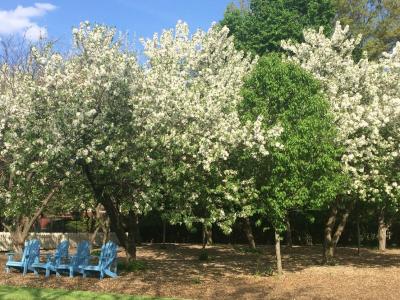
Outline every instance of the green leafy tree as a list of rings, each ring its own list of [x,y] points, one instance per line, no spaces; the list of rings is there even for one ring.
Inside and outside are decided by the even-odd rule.
[[[367,51],[370,58],[376,59],[384,52],[390,51],[394,46],[396,42],[400,37],[400,2],[397,0],[335,0],[335,5],[337,12],[337,18],[342,24],[350,26],[351,32],[355,35],[362,34],[363,38],[358,48],[357,54],[360,58],[361,51]]]
[[[285,228],[287,214],[292,209],[320,209],[325,207],[337,194],[343,188],[344,178],[340,171],[340,162],[341,148],[335,143],[336,131],[327,99],[322,95],[320,85],[311,75],[294,64],[283,61],[278,55],[274,54],[262,57],[255,69],[245,83],[243,92],[244,100],[239,107],[240,114],[244,121],[255,119],[262,115],[265,129],[278,124],[283,128],[277,147],[281,151],[273,151],[270,156],[265,157],[258,166],[250,166],[255,170],[255,186],[258,191],[258,196],[254,205],[255,210],[267,216],[276,231],[277,249],[277,255],[279,259],[279,235]],[[278,261],[278,272],[281,265]]]
[[[335,15],[335,10],[331,0],[251,0],[248,5],[242,4],[238,6],[230,3],[220,24],[227,26],[235,37],[235,42],[238,49],[250,51],[259,55],[273,51],[281,51],[280,45],[280,41],[286,39],[292,39],[298,41],[302,40],[302,35],[303,29],[308,27],[317,28],[323,25],[328,31],[332,27],[333,19]]]

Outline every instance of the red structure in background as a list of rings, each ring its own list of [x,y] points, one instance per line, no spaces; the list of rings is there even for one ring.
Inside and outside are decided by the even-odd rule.
[[[48,228],[47,227],[51,221],[50,220],[50,219],[46,217],[42,214],[41,215],[39,218],[38,223],[39,223],[40,231],[44,231]]]

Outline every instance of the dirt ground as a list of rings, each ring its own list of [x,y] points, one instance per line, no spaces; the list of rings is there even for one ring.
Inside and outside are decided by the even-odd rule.
[[[400,249],[392,249],[382,253],[368,249],[362,249],[360,257],[356,255],[356,249],[348,248],[339,248],[337,254],[337,264],[333,266],[319,266],[321,249],[317,246],[311,247],[294,247],[290,249],[283,248],[283,262],[285,273],[281,276],[266,276],[274,266],[274,256],[273,247],[260,247],[260,253],[249,253],[244,246],[217,245],[208,248],[209,261],[200,261],[199,256],[201,249],[199,245],[179,244],[169,244],[166,250],[156,244],[139,246],[137,258],[145,263],[147,269],[130,273],[120,273],[118,279],[104,279],[90,278],[84,279],[79,276],[72,279],[67,277],[57,278],[53,275],[47,280],[42,274],[38,278],[31,274],[24,277],[15,271],[7,275],[1,267],[0,285],[20,285],[34,287],[47,287],[123,293],[141,295],[173,297],[188,299],[386,299],[400,299]],[[6,259],[5,255],[1,255],[0,264],[4,266]],[[120,252],[119,259],[123,260],[124,254]]]

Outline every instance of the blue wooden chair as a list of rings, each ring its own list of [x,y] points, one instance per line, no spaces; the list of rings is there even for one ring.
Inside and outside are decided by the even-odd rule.
[[[117,245],[111,241],[106,243],[106,244],[102,246],[101,251],[100,257],[97,259],[99,260],[97,265],[88,265],[90,264],[81,265],[80,268],[84,278],[90,272],[98,272],[100,275],[100,279],[103,279],[105,275],[107,275],[113,278],[117,277]]]
[[[69,272],[69,277],[73,277],[75,272],[76,274],[77,272],[81,273],[80,266],[88,263],[90,258],[90,242],[86,240],[79,242],[77,247],[76,254],[69,257],[68,262],[62,263],[55,265],[55,270],[57,275],[59,275],[59,271],[65,271]]]
[[[35,274],[38,273],[39,268],[40,269],[45,269],[45,276],[49,278],[51,271],[56,272],[56,276],[60,276],[59,272],[58,272],[56,267],[61,264],[69,257],[68,253],[69,249],[69,241],[65,240],[60,243],[57,247],[55,252],[54,255],[48,254],[47,253],[47,257],[46,262],[43,263],[38,261],[32,264],[32,268],[36,271]]]
[[[5,254],[8,256],[8,260],[6,264],[6,271],[8,274],[11,268],[17,269],[22,271],[24,276],[28,271],[28,270],[32,271],[36,273],[36,271],[32,268],[32,264],[39,261],[40,249],[40,242],[35,239],[31,240],[25,242],[24,249],[20,261],[13,260],[15,253],[10,252]]]

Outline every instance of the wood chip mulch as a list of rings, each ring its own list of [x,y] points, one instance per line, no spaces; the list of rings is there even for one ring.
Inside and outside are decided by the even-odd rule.
[[[65,276],[58,278],[54,275],[47,279],[41,274],[38,278],[32,274],[24,276],[15,271],[7,275],[2,267],[0,273],[0,285],[13,285],[35,287],[58,288],[141,295],[171,297],[189,299],[386,299],[400,299],[400,249],[391,249],[382,253],[369,249],[362,249],[361,256],[356,256],[356,250],[351,248],[339,248],[337,252],[337,264],[333,266],[320,266],[321,247],[317,246],[283,248],[283,262],[285,273],[281,276],[268,276],[275,265],[273,247],[260,245],[260,253],[245,251],[245,246],[217,245],[208,248],[209,261],[200,261],[198,257],[201,251],[201,246],[188,244],[171,244],[165,249],[156,244],[146,244],[138,248],[138,259],[145,263],[147,269],[129,273],[122,272],[117,279],[82,278],[78,276],[72,279]],[[5,266],[6,255],[0,255],[0,265]],[[120,251],[119,259],[124,261],[124,254]]]

